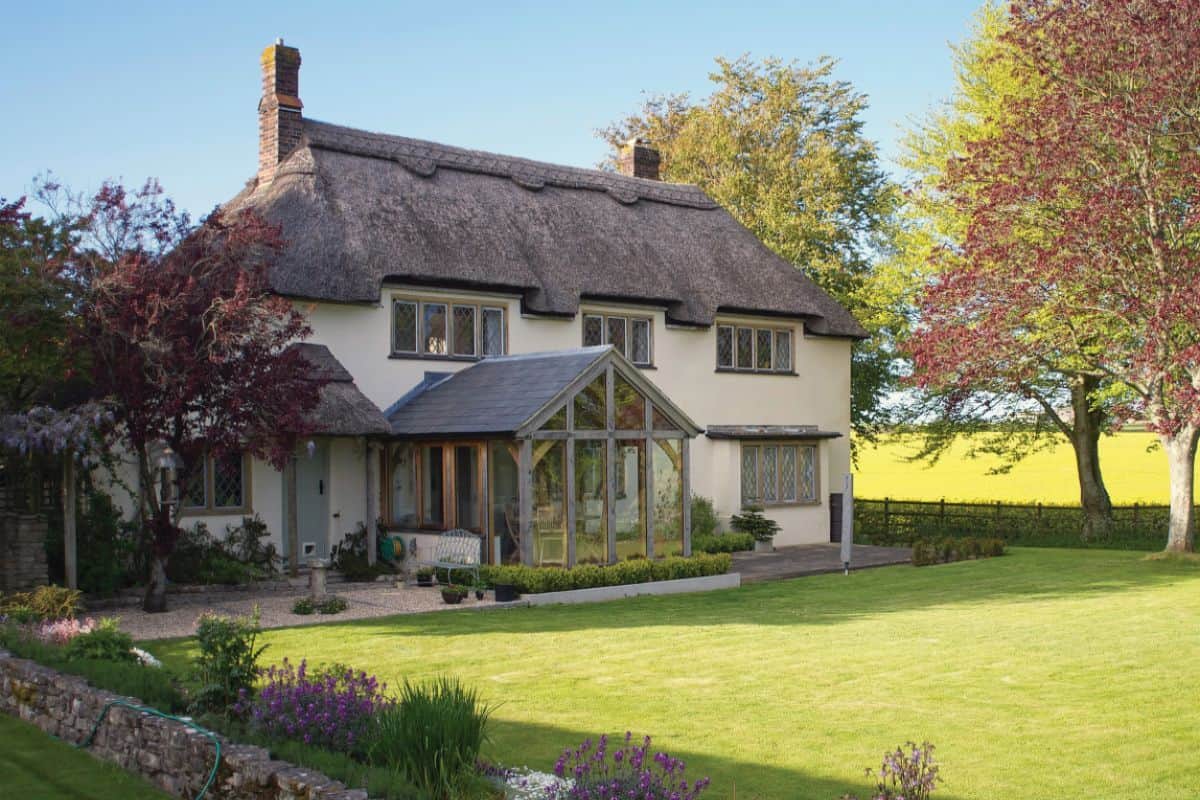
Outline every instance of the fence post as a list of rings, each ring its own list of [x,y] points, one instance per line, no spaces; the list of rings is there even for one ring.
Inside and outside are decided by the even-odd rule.
[[[1139,513],[1139,505],[1136,501],[1133,505],[1133,522],[1135,525],[1138,523]]]
[[[891,532],[890,529],[890,508],[889,510],[890,502],[890,498],[885,497],[884,501],[883,522],[883,527],[885,536],[889,536]]]
[[[941,524],[944,525],[946,504],[944,496],[940,501],[940,506],[939,515]]]

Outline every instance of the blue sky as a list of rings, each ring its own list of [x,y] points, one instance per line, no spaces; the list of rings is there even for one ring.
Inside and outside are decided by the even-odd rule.
[[[155,175],[182,206],[201,214],[236,193],[255,170],[260,50],[279,36],[302,50],[301,97],[310,118],[567,164],[594,167],[606,150],[593,131],[637,107],[644,93],[687,91],[704,96],[714,57],[748,54],[809,61],[825,53],[840,59],[838,74],[871,98],[865,128],[890,160],[903,124],[948,94],[953,81],[948,43],[961,40],[980,0],[729,2],[583,3],[394,3],[212,2],[84,3],[37,2],[6,5],[0,26],[0,197],[21,195],[33,175],[48,169],[76,189],[91,188],[109,176],[135,183]]]

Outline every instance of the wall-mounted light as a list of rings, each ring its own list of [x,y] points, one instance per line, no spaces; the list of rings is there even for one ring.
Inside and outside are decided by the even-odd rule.
[[[316,443],[311,439],[307,441],[305,446],[306,448],[307,454],[310,459],[314,457],[316,448]]]

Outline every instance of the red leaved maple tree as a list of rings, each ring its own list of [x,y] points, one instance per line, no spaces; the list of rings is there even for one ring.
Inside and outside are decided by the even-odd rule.
[[[1141,420],[1158,435],[1167,456],[1171,506],[1167,550],[1193,550],[1194,464],[1200,428],[1200,0],[1017,0],[1011,7],[1007,39],[1041,82],[1038,91],[1012,102],[995,135],[971,147],[950,170],[943,190],[967,212],[968,227],[960,248],[946,254],[942,270],[922,296],[920,325],[909,343],[916,384],[951,388],[995,381],[1016,389],[1048,368],[1105,382],[1117,421]]]

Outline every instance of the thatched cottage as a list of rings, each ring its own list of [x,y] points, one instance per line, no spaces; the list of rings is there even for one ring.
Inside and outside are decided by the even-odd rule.
[[[460,528],[479,533],[484,561],[566,565],[690,551],[690,496],[709,496],[724,517],[748,505],[761,506],[783,526],[777,545],[829,541],[849,460],[850,344],[865,332],[843,307],[771,251],[699,188],[660,181],[658,153],[641,140],[628,144],[617,173],[548,164],[308,120],[299,98],[300,51],[278,42],[263,52],[258,172],[229,207],[251,207],[282,226],[288,249],[272,270],[273,287],[305,309],[315,335],[303,346],[315,370],[329,380],[320,411],[322,434],[305,443],[285,474],[252,459],[226,458],[197,470],[185,502],[188,516],[206,515],[212,528],[257,512],[293,558],[323,554],[356,525],[381,520],[388,530],[427,547],[437,531]]]

